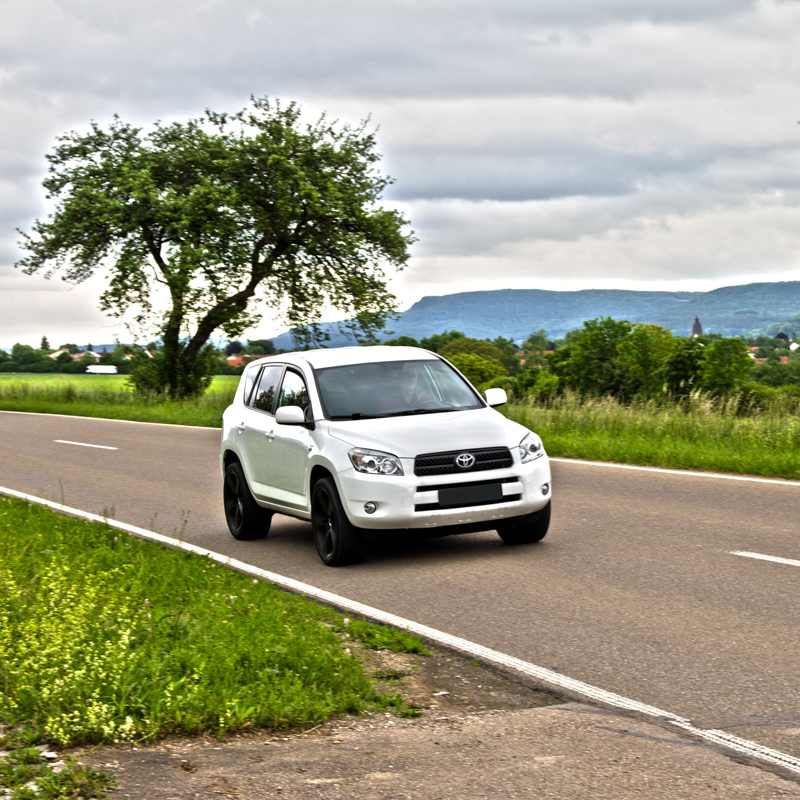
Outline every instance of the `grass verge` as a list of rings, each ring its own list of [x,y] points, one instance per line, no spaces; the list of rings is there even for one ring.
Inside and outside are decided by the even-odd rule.
[[[170,733],[223,735],[229,731],[251,727],[274,729],[311,727],[334,715],[375,709],[410,715],[417,713],[398,696],[378,693],[348,646],[348,640],[379,641],[380,647],[421,648],[420,641],[406,632],[344,619],[333,610],[219,566],[209,559],[139,540],[100,524],[75,520],[17,500],[0,498],[0,653],[0,722],[9,730],[24,731],[28,742],[43,741],[65,746],[86,743],[149,741]]]
[[[507,416],[534,430],[541,436],[550,455],[639,465],[756,475],[800,480],[800,419],[795,415],[765,413],[743,416],[736,414],[736,400],[726,405],[715,404],[707,398],[695,397],[684,405],[647,402],[622,405],[611,398],[583,399],[568,395],[546,404],[510,405],[504,410]]]
[[[212,427],[220,427],[223,410],[230,404],[239,379],[235,376],[217,376],[206,394],[198,400],[186,401],[166,401],[160,398],[142,399],[132,394],[127,385],[125,376],[77,375],[73,376],[51,375],[0,375],[0,410],[47,413]]]

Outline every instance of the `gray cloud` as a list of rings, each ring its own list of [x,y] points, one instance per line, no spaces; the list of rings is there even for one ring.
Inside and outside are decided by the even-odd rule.
[[[795,231],[800,201],[799,63],[796,58],[800,4],[770,0],[571,0],[507,1],[467,0],[280,0],[144,0],[100,3],[95,0],[6,0],[0,38],[0,111],[5,122],[0,137],[0,343],[30,327],[32,337],[63,308],[64,336],[84,324],[96,331],[108,324],[89,302],[100,292],[95,285],[70,290],[54,280],[46,290],[11,267],[19,255],[15,227],[25,228],[48,211],[40,184],[46,166],[44,155],[62,131],[108,121],[114,112],[137,124],[242,107],[251,93],[299,100],[311,116],[323,111],[353,122],[372,114],[387,171],[397,179],[386,200],[408,214],[420,239],[410,265],[395,283],[403,298],[467,288],[550,284],[550,288],[704,281],[715,284],[764,276],[799,277]],[[26,317],[19,312],[27,292],[36,298]]]

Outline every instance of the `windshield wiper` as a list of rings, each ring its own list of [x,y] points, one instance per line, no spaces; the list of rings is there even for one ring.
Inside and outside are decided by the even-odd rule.
[[[349,415],[342,415],[332,416],[330,420],[337,421],[351,420],[368,419],[372,419],[377,418],[384,415],[372,415],[359,412],[354,413]]]
[[[391,416],[405,416],[422,414],[441,413],[452,411],[457,409],[453,407],[446,407],[444,408],[424,408],[410,409],[392,413]]]

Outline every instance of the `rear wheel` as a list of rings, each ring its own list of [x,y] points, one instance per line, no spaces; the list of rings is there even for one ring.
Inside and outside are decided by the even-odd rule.
[[[315,484],[312,496],[312,506],[311,510],[313,535],[318,554],[324,563],[329,566],[342,566],[359,562],[363,557],[363,542],[358,530],[351,524],[345,513],[334,483],[331,478],[322,478]]]
[[[549,501],[546,506],[537,512],[521,517],[514,518],[498,523],[497,532],[503,541],[508,544],[519,544],[534,543],[542,540],[548,531],[551,513],[551,505]]]
[[[231,462],[225,470],[224,479],[223,497],[226,520],[230,531],[233,537],[239,540],[252,540],[266,537],[270,528],[272,513],[258,505],[248,487],[241,464],[237,462]]]

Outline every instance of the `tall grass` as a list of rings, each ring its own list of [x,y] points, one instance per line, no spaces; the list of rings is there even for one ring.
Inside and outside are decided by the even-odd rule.
[[[547,402],[528,401],[507,406],[506,414],[537,432],[543,439],[549,455],[643,465],[727,472],[800,479],[800,417],[770,409],[765,410],[751,409],[743,416],[740,398],[734,397],[721,401],[697,393],[683,403],[646,401],[623,405],[611,397],[584,398],[568,393]]]
[[[211,560],[139,540],[100,524],[78,521],[16,500],[0,499],[0,726],[28,726],[55,743],[146,741],[168,733],[223,733],[249,726],[277,729],[317,724],[331,715],[371,708],[414,713],[399,697],[377,694],[360,661],[347,649],[349,639],[379,640],[378,646],[424,651],[420,641],[406,633],[355,620],[351,626],[332,610],[220,566]]]
[[[63,414],[214,427],[220,427],[222,413],[231,401],[239,379],[235,376],[217,376],[208,392],[198,399],[183,401],[170,401],[158,396],[143,398],[132,393],[126,381],[126,376],[43,376],[31,376],[0,377],[0,410]]]

